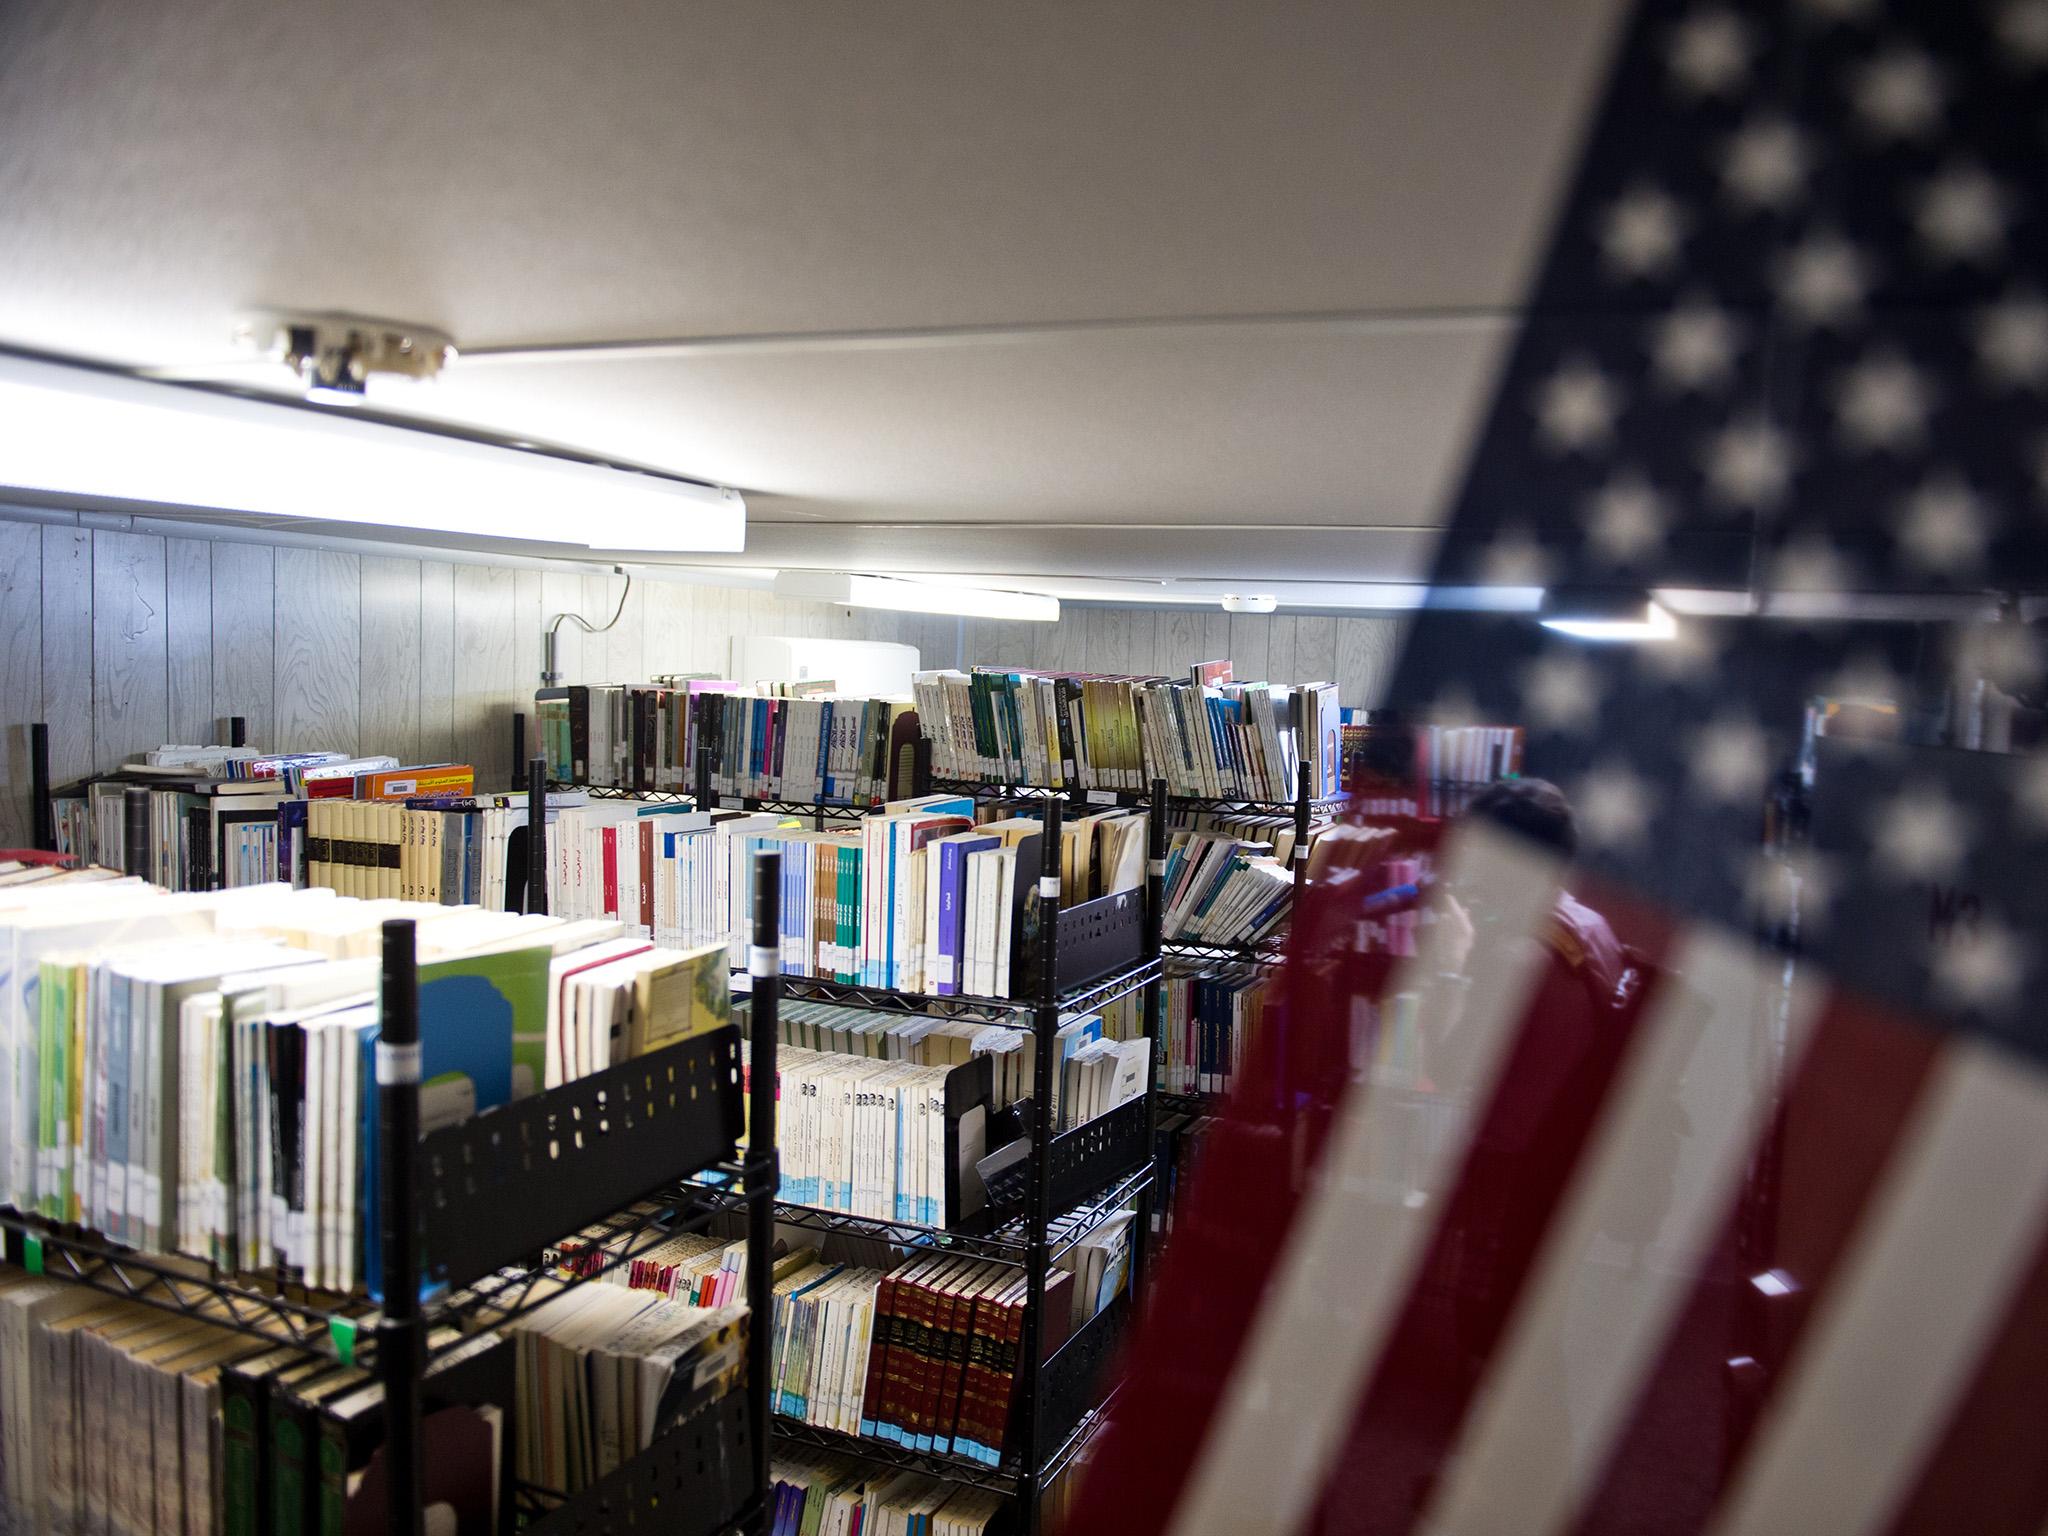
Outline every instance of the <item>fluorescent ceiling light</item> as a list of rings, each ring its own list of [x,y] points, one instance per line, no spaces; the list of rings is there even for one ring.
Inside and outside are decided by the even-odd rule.
[[[734,552],[745,547],[745,505],[738,491],[331,413],[0,353],[0,488],[171,508],[210,510],[577,545],[604,550]]]
[[[1639,589],[1579,589],[1561,588],[1545,593],[1538,621],[1545,628],[1580,639],[1595,641],[1656,641],[1672,639],[1678,630],[1671,612]]]
[[[1059,599],[1045,595],[821,571],[783,570],[775,576],[775,595],[820,601],[838,605],[920,613],[1056,623],[1060,612]]]

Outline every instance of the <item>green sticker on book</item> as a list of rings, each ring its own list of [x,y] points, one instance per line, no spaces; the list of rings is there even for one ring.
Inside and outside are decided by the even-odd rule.
[[[33,1234],[24,1234],[24,1248],[23,1261],[24,1267],[29,1273],[39,1275],[45,1273],[43,1246],[39,1237]]]
[[[357,1327],[352,1320],[337,1317],[329,1320],[329,1332],[338,1358],[343,1365],[351,1366],[356,1363]]]

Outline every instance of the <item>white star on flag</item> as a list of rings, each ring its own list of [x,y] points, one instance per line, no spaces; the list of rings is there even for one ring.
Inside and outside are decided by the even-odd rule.
[[[1732,424],[1716,434],[1710,445],[1705,464],[1706,477],[1717,500],[1733,507],[1755,509],[1773,506],[1784,496],[1792,470],[1791,450],[1783,434],[1766,421],[1754,420]]]
[[[1877,816],[1872,832],[1874,853],[1878,864],[1900,880],[1938,881],[1952,877],[1964,857],[1969,827],[1961,810],[1938,783],[1908,784]]]
[[[1723,713],[1698,730],[1694,735],[1690,760],[1691,778],[1706,797],[1719,804],[1738,804],[1756,801],[1771,768],[1769,739],[1750,716]]]
[[[1978,497],[1955,475],[1946,475],[1928,482],[1907,498],[1898,533],[1903,547],[1921,568],[1936,573],[1951,573],[1981,561],[1989,535],[1987,520]]]
[[[2001,922],[1987,916],[1972,924],[1958,924],[1938,946],[1934,959],[1934,977],[1937,988],[1956,1006],[1996,1007],[2009,1002],[2019,989],[2026,969],[2025,952],[2016,938]]]
[[[1913,221],[1923,244],[1935,259],[1952,264],[1988,261],[2004,243],[2007,208],[2005,194],[1988,174],[1976,166],[1951,166],[1922,188],[1914,204]]]
[[[1847,564],[1824,533],[1807,533],[1792,540],[1775,557],[1770,567],[1769,586],[1773,591],[1806,593],[1847,591],[1853,584],[1853,576]]]
[[[1863,19],[1873,7],[1875,0],[1802,0],[1805,9],[1827,22],[1843,23]]]
[[[1977,351],[1981,366],[1995,382],[2009,388],[2038,388],[2048,381],[2048,303],[2033,294],[2007,298],[1981,312],[1976,329]]]
[[[1797,129],[1783,120],[1766,120],[1747,125],[1732,138],[1722,169],[1723,189],[1740,204],[1751,209],[1779,209],[1798,196],[1810,168],[1810,156]]]
[[[1874,60],[1859,70],[1851,91],[1858,114],[1868,129],[1892,139],[1912,139],[1922,136],[1937,124],[1942,108],[1942,89],[1937,71],[1924,53],[1901,48]]]
[[[1587,535],[1592,546],[1611,563],[1628,566],[1661,547],[1670,517],[1661,499],[1644,478],[1633,474],[1613,478],[1590,501]]]
[[[1656,324],[1652,352],[1657,373],[1666,384],[1679,389],[1697,389],[1724,382],[1732,370],[1736,348],[1735,325],[1726,313],[1709,302],[1694,300],[1676,308]]]
[[[2048,832],[2048,751],[2036,751],[2021,759],[2017,766],[2016,803],[2025,818],[2037,831]]]
[[[1610,849],[1626,847],[1639,843],[1654,811],[1653,789],[1644,779],[1616,758],[1600,764],[1579,779],[1574,796],[1578,824],[1593,846]]]
[[[2022,69],[2037,68],[2048,64],[2048,0],[2014,0],[2002,8],[1998,19],[1997,30],[2001,46],[2009,61]]]
[[[1865,358],[1846,371],[1837,392],[1836,411],[1838,431],[1853,446],[1862,450],[1899,449],[1923,438],[1931,400],[1928,387],[1915,367],[1896,355]]]
[[[1566,363],[1542,385],[1537,410],[1541,431],[1546,441],[1556,450],[1567,451],[1587,449],[1610,438],[1620,406],[1616,390],[1598,369],[1583,361]]]
[[[1541,728],[1568,733],[1581,729],[1595,718],[1602,692],[1599,681],[1590,664],[1577,655],[1560,650],[1539,657],[1524,670],[1523,692],[1531,720]]]
[[[1706,623],[1688,621],[1679,623],[1675,634],[1661,642],[1640,647],[1631,659],[1644,674],[1674,685],[1695,685],[1711,671],[1721,658],[1722,648],[1715,638],[1716,628]]]
[[[1804,850],[1782,856],[1758,849],[1736,855],[1736,872],[1751,908],[1764,920],[1774,924],[1785,923],[1797,915],[1804,930],[1824,928],[1833,903],[1837,881],[1832,864],[1825,856]]]
[[[1896,704],[1903,691],[1903,680],[1879,659],[1868,654],[1851,659],[1842,669],[1827,677],[1819,691],[1824,695],[1841,701],[1868,704]]]
[[[1602,223],[1599,239],[1606,264],[1625,277],[1652,277],[1668,269],[1676,258],[1683,235],[1684,219],[1675,201],[1655,188],[1638,188],[1610,206]]]
[[[1723,94],[1740,82],[1749,68],[1750,44],[1743,22],[1730,11],[1716,9],[1697,13],[1682,21],[1673,33],[1667,60],[1675,80],[1690,93],[1703,97]]]
[[[1871,280],[1856,249],[1836,234],[1811,234],[1787,252],[1778,265],[1777,290],[1794,318],[1814,328],[1830,328],[1842,323],[1862,306]]]
[[[1481,562],[1480,579],[1485,585],[1508,587],[1539,587],[1547,585],[1551,571],[1551,561],[1541,546],[1525,530],[1505,529],[1489,541]]]

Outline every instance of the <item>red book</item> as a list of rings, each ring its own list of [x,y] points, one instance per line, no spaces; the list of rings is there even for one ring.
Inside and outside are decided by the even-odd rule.
[[[602,838],[603,888],[603,911],[607,916],[618,917],[618,897],[617,830],[615,826],[606,826],[601,829]]]
[[[886,1274],[878,1284],[874,1302],[874,1318],[860,1409],[860,1433],[873,1436],[879,1428],[887,1374],[889,1352],[894,1321],[892,1314],[896,1293],[896,1276]]]

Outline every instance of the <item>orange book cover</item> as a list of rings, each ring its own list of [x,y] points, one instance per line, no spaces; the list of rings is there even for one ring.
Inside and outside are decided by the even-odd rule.
[[[473,794],[476,775],[472,766],[457,764],[433,764],[407,767],[362,775],[357,780],[357,798],[380,800],[398,800],[414,797]]]

